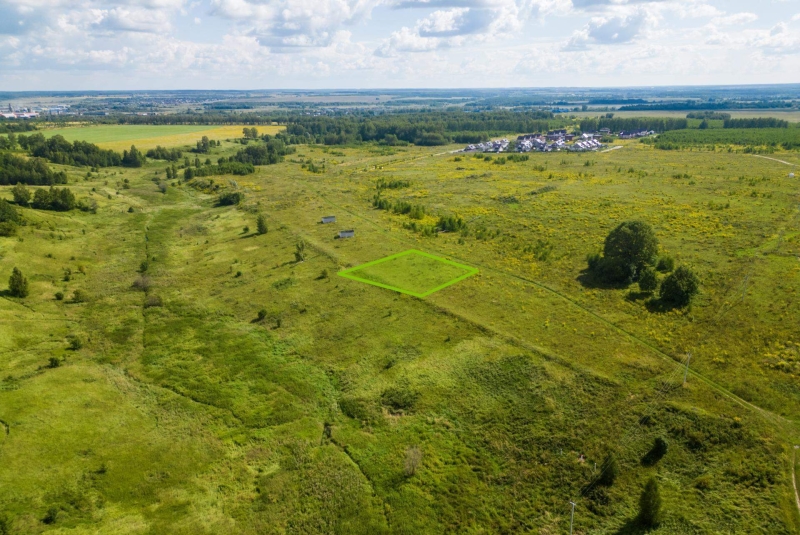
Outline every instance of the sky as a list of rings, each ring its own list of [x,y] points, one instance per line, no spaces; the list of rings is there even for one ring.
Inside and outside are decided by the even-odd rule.
[[[288,89],[558,87],[800,83],[800,0],[360,0],[0,0],[0,90]]]

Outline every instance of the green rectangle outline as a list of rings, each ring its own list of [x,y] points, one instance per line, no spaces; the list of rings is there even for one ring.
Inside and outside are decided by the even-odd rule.
[[[350,268],[338,272],[337,275],[349,279],[420,298],[426,297],[436,292],[463,280],[478,273],[479,269],[462,264],[415,249],[410,249],[405,251],[372,261]],[[389,285],[365,279],[352,274],[353,272],[404,256],[410,254],[417,254],[440,262],[466,270],[467,273],[423,293],[419,293]]]

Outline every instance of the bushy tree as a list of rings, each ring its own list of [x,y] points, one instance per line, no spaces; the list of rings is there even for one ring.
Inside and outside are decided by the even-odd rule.
[[[651,478],[647,483],[640,497],[639,512],[638,520],[640,524],[646,527],[655,527],[662,521],[662,502],[657,482],[655,478]]]
[[[672,273],[662,282],[659,293],[661,300],[669,304],[680,307],[687,306],[699,290],[699,286],[700,282],[697,276],[688,268],[681,266]]]
[[[12,193],[14,201],[17,205],[23,206],[27,206],[30,202],[31,198],[31,194],[29,189],[22,183],[18,183],[12,189]]]
[[[651,292],[656,290],[658,286],[658,279],[656,273],[652,268],[648,267],[643,270],[639,276],[639,282],[638,280],[639,287],[642,292]]]
[[[631,221],[622,223],[609,233],[605,241],[604,250],[604,256],[634,267],[637,273],[647,266],[654,265],[657,257],[658,249],[658,241],[652,228],[648,223],[640,221]]]
[[[661,272],[670,272],[674,270],[674,265],[675,263],[673,258],[669,256],[663,256],[659,258],[658,263],[656,269]]]
[[[29,296],[29,288],[28,281],[17,267],[14,267],[9,280],[9,293],[14,297],[23,298]]]
[[[612,283],[628,283],[638,280],[641,274],[646,268],[655,264],[658,250],[658,241],[652,228],[649,224],[639,221],[623,222],[610,232],[605,241],[603,256],[595,254],[588,257],[589,270],[601,280]]]
[[[262,235],[268,233],[268,228],[266,218],[263,214],[259,214],[257,221],[257,232]]]

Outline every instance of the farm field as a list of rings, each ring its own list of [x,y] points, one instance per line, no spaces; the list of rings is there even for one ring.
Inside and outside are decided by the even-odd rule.
[[[98,213],[21,210],[28,221],[16,237],[0,237],[0,288],[16,265],[31,281],[27,299],[0,298],[0,456],[0,512],[13,533],[542,533],[569,533],[570,501],[575,502],[575,533],[642,534],[635,522],[641,490],[650,476],[658,479],[666,513],[658,534],[752,533],[791,534],[800,530],[800,517],[792,484],[800,413],[800,300],[800,182],[786,164],[744,153],[656,149],[643,143],[621,141],[622,148],[604,154],[533,153],[526,162],[447,152],[460,147],[297,146],[297,153],[247,176],[206,178],[164,182],[166,162],[151,160],[139,169],[106,168],[86,178],[86,169],[65,167],[71,190],[98,203]],[[653,225],[663,253],[696,271],[702,281],[700,294],[688,309],[662,310],[636,287],[598,285],[585,273],[587,254],[599,252],[610,229],[632,219]],[[422,298],[335,275],[413,249],[477,269],[477,273]],[[408,255],[363,268],[364,278],[420,293],[464,274],[455,266]],[[143,127],[136,146],[191,144],[199,137],[240,137],[241,126],[226,135]],[[408,186],[380,192],[385,199],[425,206],[422,220],[372,207],[378,180],[408,182]],[[420,230],[442,217],[459,216],[470,230],[425,237]],[[611,486],[593,486],[610,452],[619,462],[618,476]],[[239,206],[216,206],[217,194],[235,189],[245,194]],[[657,436],[670,446],[661,459],[648,456]],[[800,164],[795,152],[777,151],[767,156]],[[227,143],[209,156],[231,156],[237,147]],[[259,213],[267,218],[267,233],[255,233]],[[355,229],[355,238],[335,239],[341,229]],[[685,354],[691,353],[691,370],[683,383]],[[336,225],[318,224],[323,215],[336,215]],[[11,199],[10,187],[0,187],[0,198]],[[296,255],[301,240],[305,245],[303,262]]]
[[[96,125],[48,129],[42,132],[47,138],[59,134],[69,141],[85,141],[96,144],[102,148],[118,151],[127,150],[133,143],[140,151],[154,148],[158,145],[171,147],[194,144],[200,137],[207,136],[212,139],[222,140],[241,137],[243,126],[239,125],[182,125],[178,126],[168,125]],[[259,132],[273,135],[284,128],[277,126],[259,126]]]

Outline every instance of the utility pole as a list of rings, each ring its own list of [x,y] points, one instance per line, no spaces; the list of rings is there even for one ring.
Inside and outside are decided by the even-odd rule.
[[[572,508],[571,509],[570,528],[570,535],[572,535],[573,531],[574,512],[576,503],[574,502],[570,502]]]
[[[687,380],[689,368],[690,361],[691,357],[691,353],[689,351],[687,354],[687,358],[684,376],[683,383],[685,385]]]

